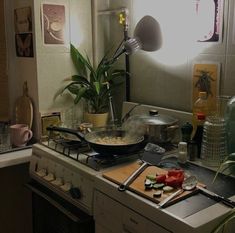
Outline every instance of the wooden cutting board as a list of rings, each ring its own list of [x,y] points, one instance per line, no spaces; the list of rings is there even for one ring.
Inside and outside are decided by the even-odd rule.
[[[176,191],[178,190],[176,189],[175,189],[171,192],[163,192],[160,198],[153,197],[153,193],[157,191],[155,189],[145,190],[144,181],[145,183],[146,175],[151,174],[157,175],[163,174],[167,174],[167,171],[158,167],[154,166],[149,166],[138,176],[128,188],[128,190],[132,191],[156,203],[158,203]],[[105,178],[117,184],[121,184],[122,183],[136,170],[140,167],[140,163],[136,162],[122,167],[111,170],[112,171],[105,172],[102,174]],[[194,194],[199,190],[195,189],[191,191],[185,191],[180,195],[174,198],[173,200],[169,201],[169,204],[172,204],[189,196]],[[204,187],[206,186],[202,184],[201,184],[197,184]]]
[[[15,109],[16,117],[16,123],[21,124],[27,124],[31,130],[33,119],[33,107],[31,99],[28,96],[28,91],[27,82],[24,82],[23,89],[23,96],[19,97],[16,101]]]

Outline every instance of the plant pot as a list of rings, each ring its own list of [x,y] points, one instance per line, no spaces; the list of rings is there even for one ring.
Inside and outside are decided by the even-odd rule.
[[[95,114],[93,113],[86,113],[88,112],[84,113],[84,121],[92,124],[94,128],[95,127],[102,127],[106,126],[108,118],[108,112],[106,113]]]

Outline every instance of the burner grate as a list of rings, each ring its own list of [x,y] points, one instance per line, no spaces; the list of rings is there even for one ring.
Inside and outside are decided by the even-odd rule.
[[[74,140],[69,140],[62,138],[59,138],[55,139],[51,139],[46,142],[48,143],[43,143],[43,145],[67,157],[72,159],[93,169],[98,171],[104,168],[110,167],[119,164],[130,161],[133,161],[137,159],[140,159],[142,154],[142,150],[138,153],[133,154],[115,155],[110,156],[104,155],[99,154],[91,149],[88,144],[88,143],[80,141]]]
[[[88,143],[79,139],[74,139],[76,140],[65,138],[60,136],[55,139],[49,137],[47,143],[45,143],[47,147],[63,155],[76,161],[93,169],[98,171],[104,168],[106,168],[123,163],[134,161],[139,159],[141,160],[145,154],[144,151],[140,151],[137,153],[132,154],[114,155],[105,155],[99,154],[94,151],[90,148]],[[170,143],[170,144],[159,145],[166,150],[163,154],[167,154],[171,151],[176,149],[176,145]]]

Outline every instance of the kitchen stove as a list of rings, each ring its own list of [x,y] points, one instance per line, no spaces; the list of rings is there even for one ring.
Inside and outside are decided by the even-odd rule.
[[[115,223],[117,226],[117,219],[122,215],[120,211],[123,209],[125,215],[121,224],[125,229],[114,231],[115,232],[143,232],[143,230],[129,231],[128,225],[136,222],[130,220],[142,217],[155,223],[153,230],[147,230],[146,232],[178,232],[179,228],[183,232],[209,232],[202,230],[211,228],[206,221],[212,221],[217,215],[209,220],[210,215],[206,210],[213,207],[219,207],[213,202],[208,204],[208,199],[201,194],[196,195],[169,207],[163,210],[158,210],[153,203],[128,191],[124,193],[118,191],[115,184],[102,177],[103,172],[120,163],[125,163],[132,162],[138,159],[146,159],[152,163],[156,163],[156,154],[150,152],[142,151],[138,154],[126,156],[113,156],[108,158],[98,154],[91,150],[88,145],[76,140],[69,141],[62,139],[55,140],[50,137],[50,140],[33,146],[33,151],[30,163],[30,172],[31,178],[80,210],[88,214],[91,218],[95,218],[96,233],[110,232],[113,230],[107,231],[108,222],[112,230]],[[198,176],[199,180],[212,179],[213,173],[189,163],[184,167],[194,174]],[[167,152],[163,154],[157,159],[170,154],[175,154],[176,148],[174,144],[169,145],[165,148]],[[228,208],[220,205],[221,211],[221,215],[228,212]],[[106,202],[107,197],[113,200],[118,200],[114,204]],[[229,197],[235,193],[233,191],[224,196]],[[220,186],[226,182],[218,180]],[[216,213],[220,216],[219,212],[213,209],[213,213]],[[151,228],[150,221],[145,225]],[[204,212],[207,217],[200,217]],[[220,189],[227,190],[227,186]],[[110,212],[110,205],[112,205],[112,211]],[[102,212],[104,207],[106,212]],[[140,213],[137,217],[135,213]],[[131,222],[127,223],[128,218]],[[230,190],[232,186],[229,184]],[[102,199],[97,198],[102,196]],[[113,208],[118,208],[114,211]],[[169,228],[169,231],[164,230]]]
[[[45,142],[41,143],[45,146],[67,157],[93,169],[97,171],[102,170],[102,169],[126,162],[133,161],[139,158],[140,159],[143,151],[141,151],[137,153],[132,153],[120,155],[108,155],[110,156],[100,154],[92,150],[89,146],[85,141],[75,140],[71,140],[61,137],[56,139],[50,138]]]
[[[100,155],[93,151],[85,141],[81,141],[76,135],[59,134],[64,137],[53,137],[54,135],[58,136],[58,132],[50,132],[48,140],[37,144],[33,144],[32,153],[30,164],[30,174],[31,178],[49,189],[89,215],[92,216],[93,206],[93,201],[94,185],[96,177],[101,174],[104,170],[116,165],[123,163],[127,163],[135,161],[144,157],[146,153],[142,151],[136,154],[120,155],[122,156],[114,155],[108,157]],[[124,102],[123,114],[129,110]],[[165,149],[170,151],[176,149],[170,145],[170,147]]]

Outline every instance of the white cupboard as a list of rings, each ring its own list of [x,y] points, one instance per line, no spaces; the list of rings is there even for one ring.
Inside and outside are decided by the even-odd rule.
[[[96,233],[141,233],[168,233],[170,232],[141,215],[128,208],[115,200],[109,197],[105,194],[98,191],[95,191],[94,211],[94,215],[96,228]]]

